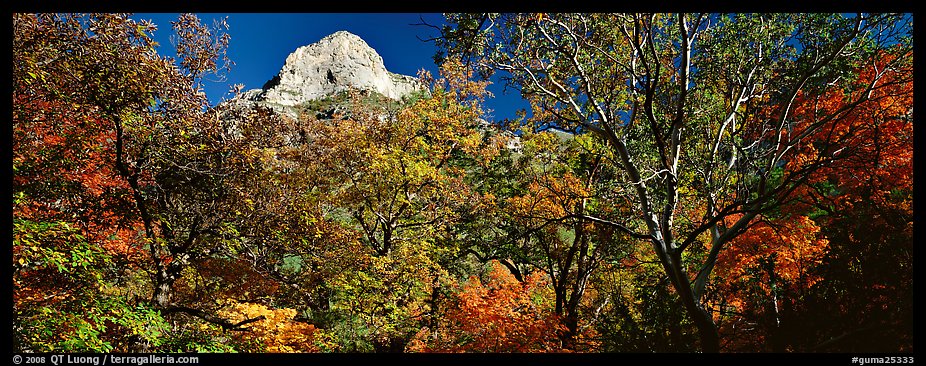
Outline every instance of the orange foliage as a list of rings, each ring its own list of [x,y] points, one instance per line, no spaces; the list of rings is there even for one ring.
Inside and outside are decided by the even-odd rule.
[[[795,124],[781,132],[783,142],[794,144],[795,151],[786,157],[785,174],[801,174],[802,169],[810,172],[807,181],[794,192],[793,201],[781,206],[782,218],[758,217],[756,224],[734,239],[718,259],[715,282],[719,297],[713,300],[723,310],[732,308],[734,317],[724,321],[721,330],[729,341],[727,349],[750,349],[765,342],[766,335],[754,326],[771,318],[777,320],[777,312],[801,306],[801,296],[823,279],[809,270],[818,265],[829,250],[829,241],[821,232],[821,228],[834,224],[834,220],[855,209],[874,206],[886,211],[912,212],[912,176],[912,81],[904,80],[907,71],[899,69],[892,58],[884,57],[869,67],[859,70],[857,82],[866,85],[879,77],[870,95],[855,108],[844,108],[864,96],[834,88],[813,97],[799,93],[792,116]],[[877,213],[867,219],[870,227],[895,228],[899,224]],[[730,216],[726,223],[734,222],[739,216]]]
[[[318,352],[313,342],[313,335],[317,329],[312,325],[307,323],[294,320],[297,313],[295,309],[271,309],[261,304],[247,303],[237,303],[219,313],[234,323],[263,316],[264,319],[247,324],[247,330],[235,335],[241,340],[252,340],[260,342],[265,348],[266,352],[277,353],[295,353]]]
[[[529,222],[534,221],[543,221],[543,219],[555,219],[563,217],[573,210],[583,197],[587,197],[588,193],[581,180],[571,173],[567,173],[561,178],[543,177],[538,181],[531,181],[528,186],[528,193],[523,196],[513,197],[509,201],[516,216]]]
[[[776,220],[759,217],[755,225],[731,241],[727,249],[718,256],[715,281],[719,296],[713,300],[721,310],[721,316],[730,311],[735,316],[720,322],[720,332],[727,341],[724,347],[729,350],[750,349],[765,342],[766,334],[759,331],[752,322],[769,317],[770,307],[777,309],[788,303],[798,301],[798,296],[822,279],[809,270],[819,264],[828,249],[828,241],[820,232],[820,227],[807,216],[794,216]]]
[[[14,201],[13,212],[15,217],[36,221],[67,221],[75,224],[90,243],[101,246],[115,256],[134,264],[140,263],[144,256],[137,235],[142,225],[134,214],[127,183],[117,175],[112,163],[115,159],[113,141],[115,133],[102,121],[75,106],[58,101],[49,101],[16,93],[13,104],[17,106],[13,134],[14,192],[24,192],[23,199]]]
[[[765,265],[772,265],[774,274],[774,281],[778,282],[778,287],[783,283],[790,284],[792,288],[808,288],[820,279],[807,272],[813,265],[817,264],[827,249],[828,240],[819,235],[820,227],[806,216],[797,216],[773,221],[760,219],[757,224],[732,240],[728,248],[719,255],[717,267],[717,285],[730,290],[747,276],[750,270],[760,268]],[[761,271],[763,280],[760,282],[764,291],[770,291],[767,285],[772,279],[768,277],[768,271]],[[730,303],[739,308],[743,307],[742,299],[734,298]],[[771,264],[765,263],[772,259]]]
[[[546,284],[541,273],[536,272],[526,277],[524,283],[519,283],[498,261],[493,261],[486,284],[473,275],[446,304],[445,314],[437,319],[437,326],[432,329],[423,328],[409,344],[408,350],[415,352],[558,352],[562,351],[557,334],[565,330],[554,314],[536,303],[535,298],[543,296],[541,292]]]
[[[912,120],[913,82],[903,79],[906,72],[887,67],[894,60],[886,57],[877,62],[877,67],[869,67],[859,71],[859,82],[867,83],[876,78],[878,72],[883,73],[867,100],[847,113],[841,113],[830,125],[819,129],[805,138],[793,160],[796,164],[789,164],[787,168],[793,170],[822,157],[833,159],[832,163],[826,164],[811,177],[809,183],[836,182],[838,194],[833,203],[844,209],[852,209],[852,200],[856,198],[871,200],[880,205],[897,208],[912,207],[910,200],[897,200],[892,197],[892,191],[898,190],[908,192],[912,191],[913,179],[912,159],[913,151],[913,125]],[[843,105],[859,96],[847,96],[836,89],[814,99],[801,98],[797,101],[794,116],[799,122],[795,135],[819,122],[819,116],[834,113]],[[800,194],[813,197],[818,194],[807,187]],[[792,211],[803,210],[806,206],[794,205]]]

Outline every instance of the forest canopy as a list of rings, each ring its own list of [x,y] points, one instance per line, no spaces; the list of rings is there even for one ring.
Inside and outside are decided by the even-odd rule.
[[[203,79],[230,71],[228,23],[203,24],[196,15],[184,14],[172,23],[177,57],[159,55],[152,35],[157,26],[127,14],[13,14],[12,126],[13,170],[13,350],[19,352],[913,352],[913,26],[910,14],[446,14],[434,43],[439,75],[418,75],[426,90],[398,101],[364,90],[352,90],[301,106],[296,117],[260,105],[211,104],[203,91]],[[531,108],[504,121],[484,121],[492,80],[519,91]]]

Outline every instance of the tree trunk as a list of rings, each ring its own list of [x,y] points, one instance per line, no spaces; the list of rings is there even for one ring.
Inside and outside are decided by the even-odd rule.
[[[571,311],[566,314],[565,321],[566,331],[561,340],[563,348],[570,350],[575,350],[576,342],[576,338],[578,331],[578,318],[574,311]]]
[[[691,312],[698,330],[700,339],[700,348],[703,353],[720,353],[720,342],[718,330],[710,314],[698,306],[695,311]]]
[[[171,288],[173,282],[165,269],[160,269],[158,272],[153,294],[152,297],[153,302],[160,308],[167,308],[171,303],[170,299],[171,297]]]
[[[171,263],[164,264],[158,269],[152,299],[157,306],[164,309],[172,305],[171,296],[172,298],[172,285],[180,276],[182,269],[187,265],[187,259],[185,254],[177,255]]]
[[[681,256],[678,252],[673,255],[667,255],[663,264],[672,285],[676,290],[684,307],[695,324],[699,334],[701,351],[704,353],[719,353],[720,349],[719,341],[719,333],[717,327],[712,318],[711,314],[702,307],[698,298],[695,294],[684,268],[681,264]]]

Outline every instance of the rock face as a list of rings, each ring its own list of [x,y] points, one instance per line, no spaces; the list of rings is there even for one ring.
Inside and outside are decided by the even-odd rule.
[[[288,56],[279,74],[265,84],[263,88],[243,93],[240,97],[247,100],[263,102],[270,105],[290,107],[337,93],[352,88],[375,91],[385,96],[396,100],[423,88],[416,78],[392,73],[386,70],[382,57],[361,38],[347,31],[340,31],[327,36],[313,44],[301,47]]]
[[[238,127],[242,114],[254,106],[268,107],[277,113],[297,119],[302,104],[331,96],[351,88],[376,92],[386,97],[396,100],[418,91],[428,92],[425,86],[414,77],[392,73],[386,70],[382,57],[361,38],[347,31],[339,31],[323,38],[318,42],[298,48],[286,58],[283,69],[260,89],[251,89],[222,104],[229,109],[220,112],[220,118],[226,122],[227,133],[231,136],[242,136]],[[501,131],[507,139],[507,148],[520,153],[521,146],[519,137],[509,132]],[[490,123],[480,119],[479,128],[485,131],[497,131]],[[301,139],[296,135],[290,134],[283,137],[287,144],[294,144]]]

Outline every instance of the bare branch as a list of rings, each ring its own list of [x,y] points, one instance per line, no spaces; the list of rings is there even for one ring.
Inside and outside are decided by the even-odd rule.
[[[226,319],[214,316],[204,311],[183,306],[171,306],[164,309],[163,310],[165,314],[176,313],[183,313],[194,316],[210,323],[221,326],[224,330],[239,331],[246,331],[250,329],[242,326],[266,319],[263,315],[256,317],[247,319],[234,323]]]

